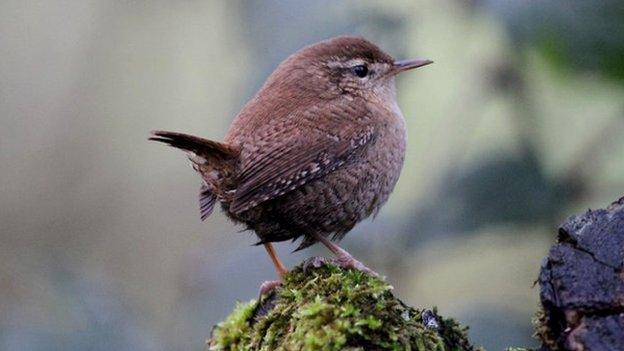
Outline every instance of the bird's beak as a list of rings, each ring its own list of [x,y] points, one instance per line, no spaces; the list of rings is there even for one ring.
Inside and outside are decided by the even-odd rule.
[[[405,71],[424,66],[425,66],[430,64],[434,62],[432,60],[424,59],[413,59],[411,60],[407,60],[395,61],[393,65],[393,70],[395,74]]]

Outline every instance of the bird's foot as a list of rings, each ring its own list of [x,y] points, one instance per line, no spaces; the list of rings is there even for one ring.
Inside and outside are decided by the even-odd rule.
[[[304,261],[302,266],[304,274],[305,273],[306,273],[313,269],[322,267],[323,266],[329,264],[333,264],[337,265],[338,264],[334,260],[324,257],[319,256],[315,256],[309,258]]]
[[[337,256],[336,260],[341,268],[358,270],[365,273],[375,277],[379,277],[379,274],[369,268],[349,254],[342,254]]]
[[[379,274],[370,269],[360,262],[354,258],[345,250],[341,248],[325,236],[317,233],[318,234],[313,234],[314,238],[320,242],[336,255],[335,263],[337,261],[337,265],[345,269],[355,269],[375,277],[379,277]]]
[[[269,295],[272,292],[279,286],[283,283],[282,282],[278,280],[274,280],[272,281],[264,281],[261,285],[259,291],[259,297],[261,297],[265,295]]]
[[[360,271],[375,277],[379,277],[379,274],[367,267],[359,261],[349,255],[341,255],[336,258],[331,259],[329,258],[316,256],[305,260],[303,264],[303,271],[307,272],[312,269],[321,267],[328,264],[332,264],[340,267],[344,269],[351,269]]]

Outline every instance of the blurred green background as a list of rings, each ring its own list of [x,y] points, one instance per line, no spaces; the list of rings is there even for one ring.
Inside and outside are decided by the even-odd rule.
[[[470,326],[471,339],[493,351],[508,345],[532,346],[530,319],[538,304],[538,289],[533,286],[541,260],[555,236],[557,225],[573,213],[604,206],[624,193],[624,8],[621,1],[506,1],[502,0],[374,1],[32,1],[3,0],[0,9],[0,350],[200,350],[213,324],[223,318],[237,301],[256,297],[260,283],[276,276],[263,248],[251,246],[256,239],[217,214],[201,224],[196,201],[199,181],[182,154],[145,140],[151,129],[177,130],[221,140],[232,118],[282,59],[304,45],[339,34],[362,34],[398,58],[423,57],[435,60],[435,64],[398,78],[398,100],[408,123],[409,145],[404,172],[392,197],[376,219],[359,224],[342,245],[368,265],[383,274],[407,303],[420,307],[438,306],[440,311]],[[284,242],[277,247],[290,266],[312,255],[329,255],[321,246],[290,255],[295,246]]]

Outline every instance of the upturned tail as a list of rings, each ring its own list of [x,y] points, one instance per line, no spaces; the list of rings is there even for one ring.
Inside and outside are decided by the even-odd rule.
[[[191,162],[193,167],[202,177],[204,181],[200,189],[199,199],[201,220],[205,220],[212,212],[217,199],[225,199],[227,196],[227,191],[231,188],[235,169],[239,154],[237,149],[227,144],[213,141],[186,134],[166,131],[152,131],[149,140],[161,142],[182,150],[187,152],[188,157]]]

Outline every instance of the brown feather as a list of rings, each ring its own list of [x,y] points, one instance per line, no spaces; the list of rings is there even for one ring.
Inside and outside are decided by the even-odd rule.
[[[235,173],[235,166],[237,162],[239,153],[237,149],[224,143],[217,142],[186,134],[166,131],[153,131],[149,140],[161,142],[165,143],[173,147],[181,149],[190,153],[189,158],[193,164],[193,168],[201,174],[204,181],[200,189],[199,201],[201,219],[204,220],[212,213],[214,206],[218,197],[224,198],[227,192],[232,186],[231,176]]]
[[[374,140],[375,132],[373,126],[362,123],[344,123],[347,119],[345,105],[334,104],[327,104],[326,109],[313,108],[280,118],[276,116],[270,123],[258,131],[253,138],[244,145],[241,155],[242,166],[239,175],[239,184],[229,210],[237,215],[264,202],[278,197],[328,173],[343,165],[353,156]],[[369,111],[361,104],[356,113],[360,113],[361,121],[366,121]],[[292,128],[292,122],[297,122],[297,129]],[[318,124],[322,119],[323,125]]]
[[[182,133],[163,131],[151,131],[152,136],[148,140],[162,142],[176,148],[191,152],[203,157],[215,158],[219,160],[225,160],[238,156],[238,151],[234,148],[226,144]]]

